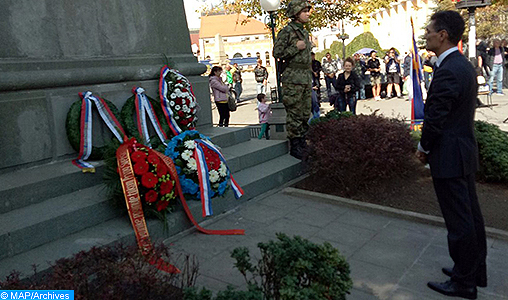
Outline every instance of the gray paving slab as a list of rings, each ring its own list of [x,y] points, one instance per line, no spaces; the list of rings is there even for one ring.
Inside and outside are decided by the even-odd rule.
[[[281,191],[256,198],[208,224],[206,228],[241,228],[246,230],[246,236],[208,236],[196,233],[182,234],[172,241],[174,249],[180,251],[184,249],[196,255],[200,263],[201,279],[197,282],[214,291],[223,290],[228,283],[245,290],[245,282],[242,276],[234,267],[234,261],[230,256],[231,250],[240,246],[247,247],[254,261],[261,256],[256,244],[276,239],[275,232],[284,232],[290,235],[299,235],[317,243],[328,242],[339,250],[349,261],[354,286],[347,300],[379,299],[392,300],[428,299],[433,300],[450,299],[429,289],[426,285],[428,281],[443,281],[448,278],[441,272],[441,267],[452,265],[446,243],[446,230],[442,227],[381,214],[375,210],[366,211],[364,207],[359,209],[340,203],[331,204],[326,201],[317,201],[313,198],[293,194],[289,195]],[[488,265],[489,287],[479,289],[478,299],[508,299],[508,242],[490,237],[488,243]]]

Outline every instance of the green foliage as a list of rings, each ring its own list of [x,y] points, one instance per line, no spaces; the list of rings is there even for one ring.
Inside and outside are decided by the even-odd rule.
[[[262,256],[256,264],[252,264],[248,248],[240,247],[233,250],[230,256],[236,259],[235,266],[242,274],[252,290],[261,290],[265,299],[282,300],[334,299],[344,300],[346,295],[352,287],[349,265],[339,251],[326,242],[320,246],[298,236],[291,238],[281,232],[277,234],[278,241],[272,241],[257,244]],[[258,298],[245,298],[254,300]]]
[[[378,41],[371,32],[364,32],[353,39],[350,43],[346,45],[345,53],[347,58],[351,56],[357,51],[363,48],[371,48],[376,50],[380,54],[377,56],[382,56],[387,50],[381,48]],[[330,52],[333,58],[337,54],[341,59],[343,56],[343,47],[342,41],[336,41],[332,43],[329,49],[324,50],[316,53],[316,59],[321,61],[327,52]]]
[[[380,8],[388,7],[393,0],[372,0],[368,1],[356,0],[330,0],[326,1],[318,0],[308,0],[313,8],[310,20],[308,24],[308,29],[314,31],[328,26],[331,24],[336,24],[343,19],[355,22],[360,23],[364,14],[368,14]],[[259,1],[245,0],[238,0],[232,1],[226,0],[222,0],[220,5],[212,9],[204,9],[204,13],[215,13],[219,12],[232,13],[244,13],[250,18],[255,18],[261,16],[265,13],[261,7]],[[286,10],[288,3],[292,0],[282,0],[276,15],[277,31],[285,26],[289,20],[286,14]]]
[[[478,178],[490,182],[508,182],[508,137],[507,133],[502,131],[496,125],[481,121],[475,121],[475,134],[477,139],[479,151],[480,169],[478,173]]]

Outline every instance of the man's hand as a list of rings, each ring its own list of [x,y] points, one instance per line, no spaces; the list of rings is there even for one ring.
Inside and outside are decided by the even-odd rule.
[[[427,164],[428,163],[427,158],[427,154],[426,154],[423,152],[417,150],[415,153],[415,155],[423,164]]]
[[[296,46],[299,50],[303,50],[306,49],[306,43],[302,40],[298,40],[296,44]]]

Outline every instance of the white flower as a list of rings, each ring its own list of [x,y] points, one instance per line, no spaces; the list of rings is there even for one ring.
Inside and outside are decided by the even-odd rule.
[[[192,156],[193,152],[192,154],[192,151],[188,150],[185,150],[181,155],[183,160],[189,161],[189,160]]]
[[[219,173],[221,177],[225,177],[227,174],[227,169],[226,165],[222,162],[220,164]]]
[[[191,101],[189,105],[190,108],[192,108],[196,106],[195,102]]]
[[[197,164],[195,159],[194,158],[190,158],[188,162],[187,167],[191,170],[197,170]]]
[[[174,101],[170,101],[169,105],[170,103],[170,106],[174,106],[175,104],[175,102]]]
[[[195,147],[195,142],[192,140],[188,140],[184,142],[185,147],[188,149],[194,149]]]
[[[219,179],[219,174],[216,170],[213,170],[209,171],[209,178],[211,183],[217,182]]]
[[[174,116],[175,120],[177,120],[181,118],[177,115]]]
[[[169,96],[173,99],[177,98],[176,97],[176,94],[174,92]]]
[[[180,110],[181,109],[180,105],[176,105],[175,108],[175,110]]]

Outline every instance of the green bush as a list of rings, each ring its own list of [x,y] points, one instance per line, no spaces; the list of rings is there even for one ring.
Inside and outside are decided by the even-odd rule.
[[[345,51],[346,57],[350,57],[357,51],[363,48],[370,48],[375,49],[378,53],[378,57],[383,57],[387,51],[386,49],[382,49],[378,41],[371,32],[365,32],[355,37],[348,45],[347,43]],[[343,55],[343,45],[342,41],[334,41],[330,46],[330,48],[316,53],[316,59],[321,61],[327,52],[330,52],[333,59],[337,54],[341,59]]]
[[[346,118],[332,119],[327,122],[322,122],[310,127],[307,137],[309,141],[308,159],[310,172],[325,183],[337,186],[343,191],[345,196],[352,196],[359,190],[384,180],[409,174],[413,170],[415,165],[413,141],[409,133],[409,129],[400,121],[373,115],[360,115]]]
[[[481,121],[475,121],[475,133],[478,144],[480,168],[477,175],[478,179],[490,182],[499,182],[508,183],[508,137],[507,133],[501,130],[496,125]]]
[[[326,242],[320,246],[298,236],[291,238],[284,234],[277,233],[278,241],[272,241],[257,244],[262,256],[256,265],[251,262],[249,251],[245,246],[234,249],[230,256],[236,259],[235,267],[241,272],[253,292],[261,289],[264,299],[277,300],[317,300],[324,299],[344,300],[347,294],[352,287],[349,265],[339,251]],[[251,300],[256,298],[244,298]]]

